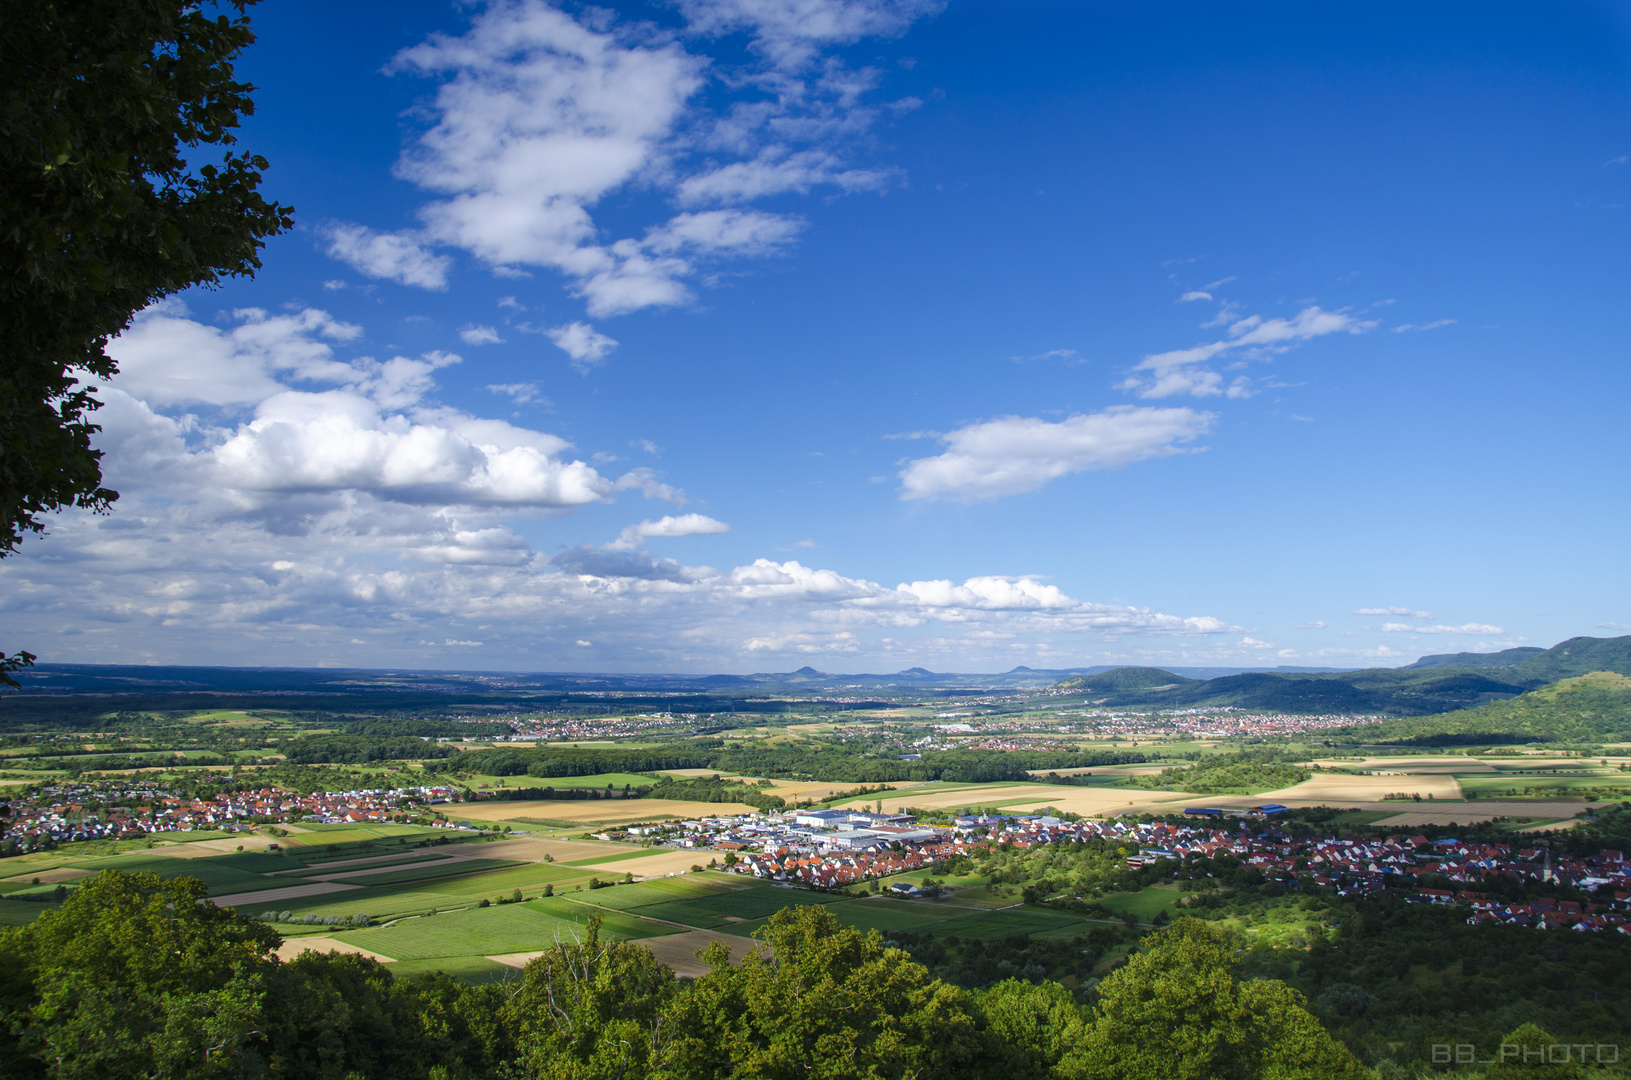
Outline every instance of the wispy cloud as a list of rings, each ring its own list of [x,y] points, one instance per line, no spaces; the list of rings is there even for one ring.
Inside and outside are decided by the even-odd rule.
[[[328,228],[329,253],[371,276],[427,288],[445,288],[451,263],[436,247],[463,249],[502,276],[541,266],[564,275],[593,318],[691,302],[693,282],[708,262],[771,255],[795,241],[805,223],[795,215],[746,209],[753,200],[792,193],[878,191],[900,182],[900,171],[851,161],[867,132],[889,109],[868,103],[883,77],[872,69],[853,70],[826,51],[867,37],[894,36],[943,5],[911,0],[800,0],[788,4],[747,0],[686,0],[678,5],[686,25],[678,38],[596,8],[575,17],[540,0],[497,0],[476,12],[463,35],[437,34],[398,53],[385,70],[441,80],[423,114],[432,122],[402,156],[396,172],[433,196],[418,211],[421,228],[390,233],[347,222]],[[685,211],[647,227],[643,235],[607,241],[592,212],[605,197],[637,183],[666,190]],[[754,61],[735,65],[692,50],[717,37],[746,33]]]
[[[1308,340],[1336,333],[1361,334],[1377,327],[1377,321],[1358,318],[1345,311],[1327,311],[1312,305],[1291,318],[1234,317],[1227,307],[1227,338],[1186,348],[1147,355],[1119,387],[1146,399],[1185,395],[1201,397],[1227,395],[1237,397],[1249,395],[1249,382],[1238,377],[1226,388],[1221,374],[1202,365],[1230,354],[1249,359],[1266,357],[1287,351]]]
[[[1097,413],[1076,415],[1059,422],[1012,416],[971,424],[941,436],[948,448],[943,454],[911,461],[900,471],[902,499],[980,500],[1031,491],[1057,478],[1080,471],[1121,467],[1143,459],[1186,452],[1183,446],[1209,431],[1216,416],[1186,408],[1115,406]]]
[[[1422,324],[1402,324],[1391,329],[1396,333],[1420,332],[1433,330],[1456,324],[1457,320],[1447,318],[1437,320]]]
[[[1406,607],[1391,606],[1387,607],[1371,607],[1355,609],[1352,614],[1363,616],[1408,616],[1420,619],[1432,620],[1435,616],[1431,612],[1415,610]]]
[[[461,340],[470,345],[502,344],[504,340],[494,327],[471,324],[462,328],[459,332]]]

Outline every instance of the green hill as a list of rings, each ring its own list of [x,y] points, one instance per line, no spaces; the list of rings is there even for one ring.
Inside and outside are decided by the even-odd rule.
[[[1196,681],[1156,668],[1129,667],[1063,680],[1056,687],[1105,695],[1104,703],[1115,706],[1153,706],[1164,708],[1224,706],[1283,713],[1347,713],[1422,716],[1484,707],[1591,671],[1631,675],[1631,636],[1608,639],[1577,637],[1547,649],[1524,647],[1488,654],[1447,654],[1423,657],[1411,666],[1330,673],[1257,672]]]
[[[1093,675],[1078,676],[1064,680],[1056,685],[1062,689],[1083,689],[1093,691],[1119,691],[1163,689],[1197,681],[1158,668],[1142,667],[1121,667]]]
[[[1434,716],[1413,717],[1360,728],[1350,728],[1343,732],[1371,742],[1400,742],[1447,745],[1528,741],[1603,742],[1631,740],[1631,679],[1620,673],[1603,671],[1568,678],[1510,700]]]

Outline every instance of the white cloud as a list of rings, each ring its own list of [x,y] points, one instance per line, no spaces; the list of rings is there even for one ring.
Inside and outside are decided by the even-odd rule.
[[[1432,612],[1414,610],[1407,607],[1392,606],[1388,607],[1373,607],[1354,609],[1353,614],[1363,616],[1408,616],[1419,619],[1431,619],[1435,617]]]
[[[428,249],[417,234],[410,232],[384,233],[357,224],[335,223],[323,230],[328,243],[327,254],[367,276],[438,291],[446,289],[451,260]]]
[[[1402,324],[1391,329],[1396,333],[1428,331],[1456,324],[1457,320],[1445,318],[1418,325],[1414,324]]]
[[[1315,621],[1299,624],[1294,628],[1300,630],[1321,629],[1325,629],[1327,624],[1323,621]]]
[[[459,336],[466,344],[473,345],[500,344],[504,341],[495,328],[483,325],[470,324],[459,330]]]
[[[712,35],[746,32],[752,36],[752,46],[778,68],[795,71],[808,65],[824,46],[853,43],[865,37],[892,37],[903,33],[915,19],[941,11],[944,0],[680,0],[680,6],[693,32]]]
[[[688,501],[683,491],[660,480],[660,474],[648,467],[638,467],[619,477],[615,484],[616,491],[638,490],[648,499],[665,501],[678,505],[684,505]]]
[[[795,238],[804,224],[799,219],[754,211],[732,210],[715,210],[698,213],[681,214],[648,233],[645,246],[658,253],[670,253],[687,249],[743,255],[763,255],[773,252]]]
[[[518,405],[539,402],[548,406],[552,404],[549,399],[541,394],[539,384],[535,382],[521,382],[505,384],[490,384],[485,388],[491,392],[509,396]]]
[[[754,160],[733,163],[686,179],[678,186],[677,195],[682,205],[749,200],[792,191],[803,194],[818,186],[833,186],[846,193],[883,189],[899,179],[898,171],[883,169],[845,169],[838,157],[821,149],[790,153],[784,145],[765,147]]]
[[[120,367],[111,385],[159,407],[178,405],[242,406],[260,401],[285,389],[278,377],[304,381],[347,381],[355,374],[351,366],[335,361],[330,342],[348,342],[360,337],[362,328],[339,321],[316,308],[275,316],[255,307],[232,312],[239,325],[227,331],[188,319],[186,304],[172,298],[138,313],[129,329],[109,342],[107,351]]]
[[[1187,394],[1193,396],[1216,396],[1224,393],[1221,374],[1197,366],[1233,352],[1247,358],[1260,358],[1282,352],[1304,341],[1336,333],[1361,334],[1377,327],[1375,320],[1362,320],[1344,311],[1329,312],[1310,305],[1291,319],[1254,316],[1236,319],[1228,306],[1219,318],[1228,324],[1227,339],[1146,356],[1134,369],[1134,374],[1118,385],[1147,399]],[[1231,387],[1230,396],[1243,396],[1244,384],[1237,382],[1240,392]]]
[[[1505,632],[1502,628],[1486,624],[1471,623],[1459,625],[1424,625],[1388,623],[1382,627],[1382,631],[1391,633],[1444,634],[1471,636],[1503,635]]]
[[[691,279],[709,259],[762,257],[793,243],[804,222],[793,216],[745,210],[729,205],[823,186],[843,192],[878,190],[897,181],[898,170],[853,166],[847,157],[882,112],[862,101],[882,79],[874,69],[852,70],[832,58],[810,65],[824,49],[870,36],[897,34],[941,5],[915,0],[700,0],[682,5],[691,41],[746,30],[762,61],[735,67],[689,51],[675,38],[596,8],[576,19],[541,0],[496,0],[477,13],[463,35],[438,34],[397,54],[386,70],[435,78],[441,83],[424,113],[432,121],[398,162],[397,173],[434,195],[419,211],[422,230],[384,233],[360,225],[336,224],[326,230],[330,253],[369,275],[443,289],[451,261],[430,249],[440,244],[468,251],[502,276],[526,275],[525,267],[545,267],[563,273],[593,318],[692,302]],[[671,191],[682,206],[717,205],[720,210],[682,213],[646,229],[644,238],[604,239],[591,212],[606,196],[635,186]]]
[[[201,493],[245,510],[272,512],[291,497],[352,499],[361,496],[412,506],[563,509],[611,499],[616,486],[585,463],[564,457],[571,445],[556,437],[430,403],[435,370],[461,362],[459,356],[437,352],[378,361],[365,356],[341,363],[322,339],[354,340],[362,331],[313,309],[274,318],[256,308],[235,312],[240,325],[228,331],[186,318],[172,302],[145,311],[108,348],[125,368],[107,387],[103,428],[111,468],[137,483],[188,481],[201,485]],[[156,411],[165,407],[242,406],[255,403],[248,421],[215,424],[190,416],[181,422]],[[331,384],[328,390],[296,390],[278,378]]]
[[[605,546],[607,551],[631,551],[640,547],[643,541],[653,538],[676,538],[697,535],[709,535],[730,532],[729,524],[696,512],[676,516],[667,515],[655,521],[647,520],[625,527],[618,538]]]
[[[937,456],[913,460],[900,472],[902,499],[933,498],[975,500],[1031,491],[1061,476],[1090,469],[1117,468],[1142,459],[1184,452],[1180,445],[1208,432],[1216,416],[1184,408],[1116,406],[1097,413],[1076,415],[1057,422],[1012,416],[968,425],[942,436],[948,451]]]
[[[1213,294],[1209,292],[1199,290],[1195,290],[1184,293],[1179,299],[1179,303],[1198,301],[1204,300],[1209,301],[1213,299]]]
[[[554,344],[570,356],[574,367],[583,372],[602,361],[618,345],[617,341],[595,330],[591,325],[580,321],[548,329],[546,334]]]

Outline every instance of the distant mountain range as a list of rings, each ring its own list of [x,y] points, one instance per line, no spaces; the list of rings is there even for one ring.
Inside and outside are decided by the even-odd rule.
[[[1315,673],[1280,671],[1249,672],[1205,679],[1188,678],[1171,669],[1128,667],[1075,675],[1056,684],[1060,689],[1078,689],[1104,696],[1098,700],[1109,706],[1153,706],[1173,708],[1221,705],[1280,712],[1390,714],[1404,717],[1437,714],[1502,701],[1565,679],[1593,672],[1614,672],[1631,676],[1631,636],[1605,639],[1586,637],[1572,638],[1549,649],[1526,647],[1489,654],[1469,653],[1427,656],[1406,667]]]
[[[1389,669],[1097,667],[1041,670],[1020,666],[1001,674],[935,673],[918,666],[890,674],[832,674],[806,666],[793,672],[734,675],[543,673],[43,664],[20,674],[24,697],[0,697],[0,709],[16,709],[42,694],[160,697],[179,695],[287,695],[310,703],[290,707],[345,708],[344,699],[436,699],[451,695],[544,707],[551,696],[581,700],[584,695],[616,694],[619,708],[643,703],[686,711],[776,711],[776,707],[755,705],[779,694],[854,702],[1053,687],[1084,692],[1089,700],[1111,706],[1177,708],[1222,705],[1276,712],[1373,714],[1416,716],[1439,714],[1504,700],[1567,678],[1603,670],[1631,676],[1631,636],[1611,638],[1576,637],[1548,649],[1518,648],[1496,653],[1429,655],[1406,667]]]

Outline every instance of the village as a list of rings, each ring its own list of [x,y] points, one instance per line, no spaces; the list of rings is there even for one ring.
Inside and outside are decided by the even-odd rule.
[[[424,819],[427,806],[449,802],[457,795],[453,788],[439,786],[299,794],[273,788],[219,794],[211,798],[184,798],[151,781],[123,780],[46,786],[28,799],[13,799],[6,807],[3,843],[7,854],[19,854],[77,841],[135,839],[155,834],[200,831],[241,832],[262,824],[302,821],[322,823],[406,821]]]
[[[1549,849],[1395,836],[1370,839],[1293,838],[1269,826],[1268,831],[1197,824],[1222,813],[1208,808],[1190,808],[1185,823],[1070,820],[1050,815],[981,815],[954,818],[950,828],[919,825],[910,815],[838,810],[795,811],[644,826],[627,832],[671,845],[724,851],[726,869],[764,879],[831,890],[930,868],[957,855],[979,856],[999,844],[1022,850],[1050,844],[1109,840],[1134,852],[1126,856],[1129,869],[1191,859],[1224,857],[1234,859],[1291,888],[1318,886],[1348,897],[1393,892],[1410,902],[1470,907],[1469,921],[1549,929],[1631,932],[1631,866],[1619,850],[1605,850],[1585,860],[1555,857]],[[1507,903],[1483,891],[1499,881],[1558,886],[1603,897],[1598,901],[1540,898]],[[1285,808],[1267,805],[1242,812],[1266,823]],[[920,887],[900,881],[891,890],[915,897]],[[1426,887],[1442,879],[1465,887],[1453,889]]]

